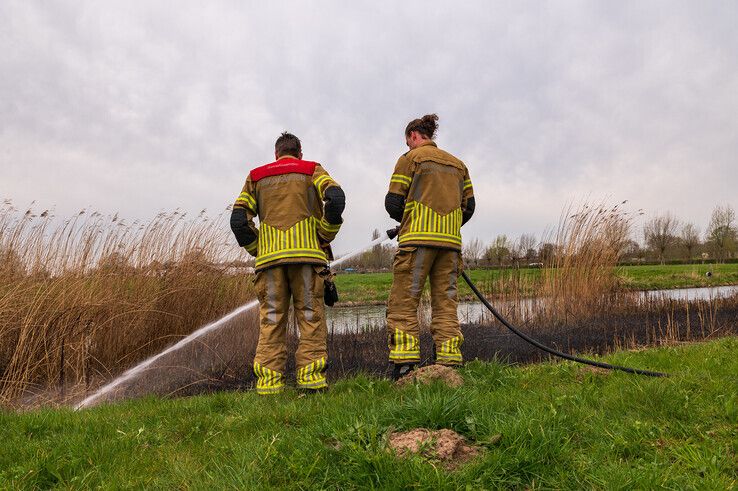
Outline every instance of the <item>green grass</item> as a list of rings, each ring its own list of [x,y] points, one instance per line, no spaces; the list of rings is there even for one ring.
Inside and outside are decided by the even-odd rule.
[[[704,265],[624,266],[616,269],[622,287],[631,290],[644,290],[729,285],[738,284],[738,264],[721,264]],[[341,302],[366,303],[385,303],[392,284],[392,273],[342,273],[337,276],[336,280]],[[521,275],[522,295],[533,294],[534,285],[540,278],[542,269],[533,268],[522,268],[517,270],[511,269],[492,269],[488,270],[474,269],[468,271],[473,281],[487,291],[495,291],[501,278],[507,280],[516,275]],[[471,298],[472,293],[462,279],[459,282],[459,295],[463,298]],[[712,270],[713,276],[708,278],[705,273]]]
[[[670,379],[654,379],[618,373],[596,374],[572,364],[547,364],[518,368],[492,363],[470,362],[461,371],[467,384],[458,390],[440,386],[394,388],[388,381],[359,377],[337,383],[327,394],[301,397],[291,389],[279,396],[261,398],[252,393],[225,393],[174,400],[151,398],[77,412],[50,409],[24,414],[0,412],[0,488],[57,488],[256,489],[343,489],[366,488],[401,489],[557,488],[636,489],[728,489],[738,487],[738,388],[738,338],[727,338],[707,343],[615,354],[606,358],[619,363],[672,372]],[[399,459],[385,449],[388,431],[416,427],[451,428],[478,442],[500,441],[487,445],[482,456],[452,473],[420,458]]]
[[[729,264],[706,264],[629,266],[621,267],[617,270],[623,287],[631,289],[643,290],[714,286],[738,284],[738,263]],[[705,276],[708,271],[714,274],[710,277]]]

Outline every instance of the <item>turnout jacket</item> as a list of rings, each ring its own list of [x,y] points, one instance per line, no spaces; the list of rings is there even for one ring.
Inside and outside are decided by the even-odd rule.
[[[390,216],[401,223],[398,240],[400,246],[425,246],[446,248],[461,251],[462,245],[460,229],[472,216],[475,206],[472,184],[468,171],[464,163],[449,153],[439,149],[434,142],[429,141],[416,148],[409,151],[399,158],[390,181],[389,191],[385,199],[385,207]]]
[[[307,264],[326,265],[328,260],[332,259],[329,244],[335,237],[343,221],[341,216],[345,206],[345,196],[340,187],[319,163],[301,160],[290,156],[285,156],[272,163],[253,169],[250,173],[233,207],[231,218],[231,226],[239,245],[255,257],[255,270],[259,270],[282,264]],[[258,228],[253,221],[257,216],[260,222]]]

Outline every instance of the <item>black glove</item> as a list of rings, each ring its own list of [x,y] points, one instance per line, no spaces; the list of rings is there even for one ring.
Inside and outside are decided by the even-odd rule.
[[[325,305],[332,307],[339,299],[337,289],[335,284],[333,280],[334,275],[327,266],[324,270],[318,274],[323,278],[324,282],[324,301]]]
[[[399,233],[400,229],[400,228],[399,224],[397,227],[390,229],[386,231],[388,238],[391,240],[397,237]]]

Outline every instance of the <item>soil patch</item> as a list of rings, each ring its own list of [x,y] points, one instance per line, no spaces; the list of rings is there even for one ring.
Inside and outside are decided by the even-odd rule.
[[[450,387],[459,387],[463,385],[463,378],[452,368],[445,366],[435,364],[422,367],[415,370],[398,380],[396,383],[401,386],[414,383],[428,384],[438,379]]]
[[[403,457],[413,454],[418,454],[428,459],[440,461],[446,470],[452,470],[456,468],[477,456],[481,451],[479,447],[467,443],[464,437],[450,429],[432,430],[420,428],[404,432],[392,432],[389,437],[389,446],[398,456]]]

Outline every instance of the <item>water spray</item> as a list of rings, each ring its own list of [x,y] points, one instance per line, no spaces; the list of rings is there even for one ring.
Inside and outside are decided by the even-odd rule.
[[[111,392],[125,383],[135,379],[160,359],[188,345],[199,338],[222,327],[231,320],[248,311],[258,306],[258,300],[253,300],[235,309],[223,317],[200,328],[163,351],[145,360],[131,368],[115,379],[102,387],[76,405],[75,410],[86,408],[102,397]],[[388,233],[383,233],[378,237],[363,247],[342,256],[330,264],[333,266],[337,266],[357,256],[388,239]]]

